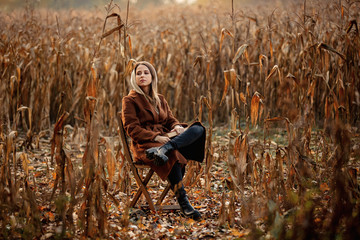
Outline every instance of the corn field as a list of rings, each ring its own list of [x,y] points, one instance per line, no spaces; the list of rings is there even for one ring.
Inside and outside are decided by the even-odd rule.
[[[167,6],[141,10],[133,9],[131,5],[119,6],[111,0],[103,9],[58,11],[28,7],[10,13],[0,12],[0,103],[0,237],[18,239],[91,238],[120,239],[143,238],[300,239],[360,239],[360,189],[359,185],[360,155],[360,37],[359,32],[360,2],[351,0],[328,1],[306,1],[276,6],[250,6],[232,5],[228,8],[218,5]],[[203,164],[190,162],[184,182],[195,205],[201,203],[203,220],[197,223],[181,218],[179,214],[156,213],[134,219],[132,210],[126,207],[136,185],[125,161],[118,131],[118,120],[122,99],[130,90],[130,74],[134,63],[144,60],[151,62],[158,71],[159,92],[165,96],[175,116],[183,122],[200,121],[207,127],[206,158]],[[151,187],[166,185],[157,178]]]

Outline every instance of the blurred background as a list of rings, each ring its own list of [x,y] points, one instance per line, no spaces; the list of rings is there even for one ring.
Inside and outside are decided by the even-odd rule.
[[[110,0],[24,0],[0,0],[0,11],[9,11],[13,10],[17,8],[22,8],[31,3],[34,7],[45,8],[61,9],[72,8],[77,8],[88,9],[102,7],[110,2]],[[231,6],[231,0],[166,0],[130,0],[131,6],[141,9],[148,7],[158,6],[166,4],[203,4],[203,5],[216,3],[220,3]],[[294,2],[294,0],[266,0],[234,0],[234,4],[258,4],[262,2],[274,2],[282,4],[288,2]],[[116,0],[113,2],[121,6],[125,6],[128,0]]]

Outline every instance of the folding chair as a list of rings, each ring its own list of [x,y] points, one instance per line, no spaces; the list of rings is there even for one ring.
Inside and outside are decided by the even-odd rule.
[[[170,189],[170,183],[168,183],[166,187],[163,191],[161,195],[155,204],[154,203],[147,189],[147,185],[154,173],[154,171],[147,165],[143,163],[134,162],[128,145],[127,136],[123,127],[123,124],[121,116],[121,112],[118,113],[119,130],[124,152],[124,156],[130,167],[131,171],[133,174],[138,186],[138,189],[135,195],[131,201],[129,207],[132,208],[136,205],[141,195],[144,194],[149,208],[154,211],[161,210],[179,210],[181,206],[177,205],[160,205],[163,201]],[[144,179],[139,175],[138,169],[149,169]]]

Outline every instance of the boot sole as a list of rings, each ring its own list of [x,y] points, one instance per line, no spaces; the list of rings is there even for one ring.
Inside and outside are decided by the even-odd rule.
[[[155,156],[155,149],[151,149],[151,148],[145,151],[145,153],[147,158],[151,160],[154,160]]]
[[[186,213],[181,212],[181,215],[186,218],[190,218],[196,221],[200,221],[202,218],[200,214],[200,216],[195,212],[189,215],[184,214]]]
[[[154,159],[155,157],[154,163],[155,165],[160,166],[164,165],[168,160],[168,157],[166,160],[162,158],[156,154],[154,154]]]
[[[146,150],[145,153],[146,157],[151,160],[154,160],[154,164],[157,166],[161,166],[165,164],[168,160],[168,157],[165,155],[166,158],[161,157],[158,152],[158,150],[155,146],[155,148],[151,148]]]

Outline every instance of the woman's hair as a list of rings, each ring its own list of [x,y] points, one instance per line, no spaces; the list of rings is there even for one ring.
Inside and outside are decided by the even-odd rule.
[[[157,89],[157,84],[158,80],[156,71],[154,67],[148,62],[144,61],[140,61],[142,62],[137,62],[131,74],[131,78],[130,82],[133,89],[138,93],[144,96],[150,103],[154,105],[155,108],[160,105],[160,100],[158,96]],[[145,94],[143,90],[137,85],[136,80],[136,71],[138,66],[139,66],[142,65],[146,66],[149,70],[152,77],[152,81],[150,85],[150,88],[149,95]]]

